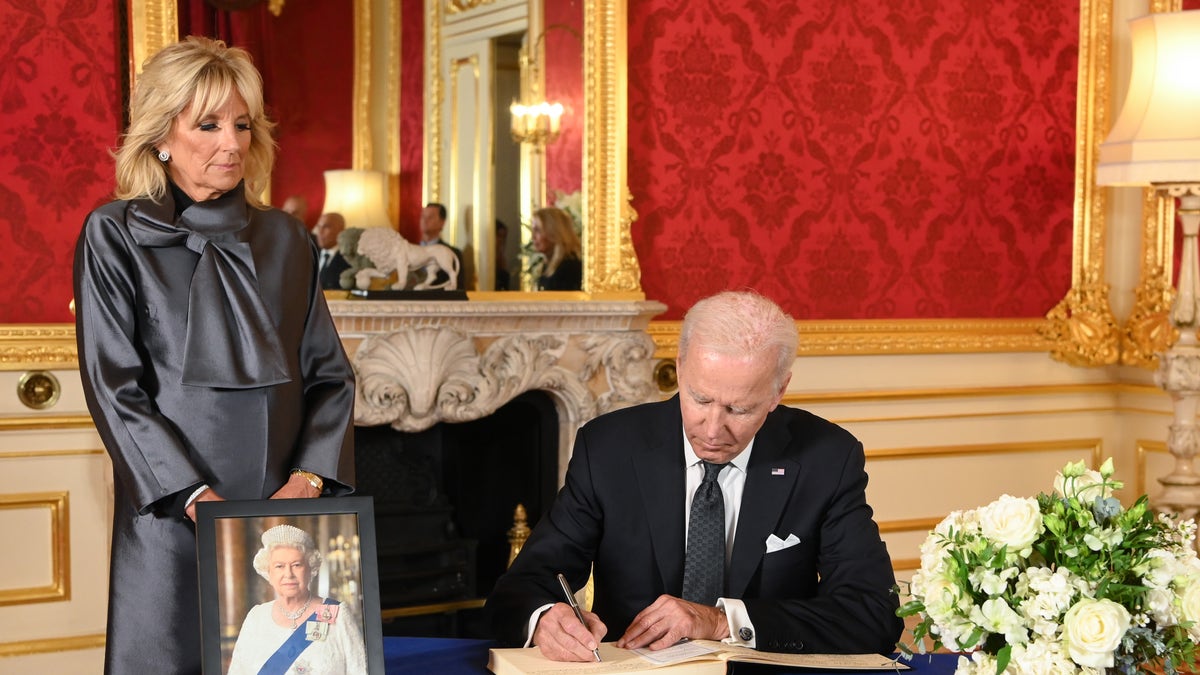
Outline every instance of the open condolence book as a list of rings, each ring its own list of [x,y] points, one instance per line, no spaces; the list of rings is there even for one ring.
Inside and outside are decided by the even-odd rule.
[[[574,673],[600,674],[607,673],[652,673],[661,674],[685,672],[689,675],[725,675],[728,662],[749,663],[783,666],[792,669],[803,668],[823,670],[908,670],[909,666],[895,661],[890,657],[873,654],[840,655],[818,654],[792,654],[764,652],[707,640],[697,640],[681,643],[660,651],[619,649],[614,643],[601,643],[598,649],[603,662],[577,663],[556,662],[545,658],[537,648],[490,649],[488,668],[496,675],[564,675]]]

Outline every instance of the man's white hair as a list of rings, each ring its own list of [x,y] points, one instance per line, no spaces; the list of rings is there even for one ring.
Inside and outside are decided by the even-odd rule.
[[[262,533],[261,538],[263,546],[256,554],[253,561],[254,569],[265,579],[269,580],[268,566],[271,553],[276,548],[284,547],[297,549],[305,556],[310,572],[310,581],[317,576],[323,558],[313,539],[306,531],[291,525],[284,524],[273,527]]]

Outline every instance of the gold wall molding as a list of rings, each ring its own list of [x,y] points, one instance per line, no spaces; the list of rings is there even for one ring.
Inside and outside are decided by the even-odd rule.
[[[869,449],[865,451],[867,460],[931,458],[1038,453],[1074,450],[1085,448],[1090,455],[1089,466],[1094,467],[1100,466],[1103,449],[1103,440],[1098,438],[1082,438],[1045,441],[1011,442],[933,446],[921,446],[887,449]]]
[[[136,75],[145,61],[163,47],[178,40],[178,24],[177,5],[174,0],[130,0],[131,34],[130,47],[132,55],[131,71]]]
[[[930,354],[959,353],[1032,352],[1046,351],[1049,345],[1039,331],[1047,322],[1041,319],[913,319],[909,320],[829,320],[796,322],[800,337],[798,352],[799,356],[834,355]],[[655,358],[676,358],[681,321],[652,321],[648,330],[656,345]]]
[[[1045,441],[914,447],[865,451],[868,467],[872,460],[893,459],[942,458],[956,456],[1000,455],[1065,451],[1086,448],[1090,455],[1089,465],[1094,468],[1100,465],[1103,445],[1103,440],[1095,438]],[[945,518],[946,514],[942,515],[907,519],[883,520],[877,522],[881,534],[903,532],[920,532],[927,533]],[[893,558],[892,567],[894,571],[919,569],[920,558]]]
[[[75,330],[72,324],[13,324],[0,327],[0,371],[75,369],[78,363],[75,339]]]
[[[0,606],[67,600],[71,598],[70,557],[69,497],[67,492],[53,492],[0,494],[0,509],[27,510],[40,507],[48,509],[50,518],[51,566],[51,582],[44,586],[24,588],[0,588]]]
[[[1109,303],[1109,287],[1105,280],[1104,262],[1106,235],[1105,221],[1106,193],[1096,185],[1095,176],[1099,144],[1108,128],[1111,69],[1110,56],[1112,37],[1112,4],[1103,0],[1081,0],[1080,4],[1076,130],[1075,192],[1071,288],[1066,295],[1047,315],[1048,323],[1040,332],[1051,344],[1050,357],[1075,366],[1096,366],[1116,363],[1119,357],[1120,333]]]
[[[926,535],[936,527],[945,517],[937,517],[882,521],[877,522],[880,533],[884,534],[902,532],[918,532]],[[911,570],[920,569],[920,558],[892,558],[892,571]]]
[[[584,162],[583,183],[583,220],[587,225],[585,248],[585,289],[593,294],[618,293],[641,293],[640,270],[630,233],[631,225],[636,216],[630,202],[632,197],[627,187],[627,0],[586,0],[584,9],[585,93],[586,116],[583,145]]]
[[[1171,456],[1165,441],[1159,441],[1139,439],[1136,443],[1135,458],[1135,494],[1148,494],[1147,485],[1148,470],[1147,465],[1147,455],[1153,453]]]
[[[56,450],[24,450],[10,451],[0,450],[0,460],[10,459],[49,458],[74,457],[83,457],[95,455],[105,455],[106,451],[101,449],[58,449]],[[0,429],[0,431],[6,431],[9,429]],[[91,426],[89,419],[88,426]]]
[[[785,395],[784,403],[822,403],[915,400],[946,398],[964,398],[1029,397],[1068,394],[1108,394],[1113,395],[1121,393],[1163,395],[1163,391],[1155,386],[1108,382],[1082,384],[950,387],[820,392],[798,392]],[[1164,415],[1171,412],[1164,410]]]
[[[87,635],[0,643],[0,658],[88,649],[100,649],[105,647],[106,639],[104,634]]]
[[[91,417],[85,414],[76,415],[68,414],[60,415],[44,414],[36,415],[10,416],[0,417],[0,431],[59,430],[91,428],[93,424]]]
[[[373,15],[371,0],[354,0],[353,7],[354,15],[353,26],[354,44],[352,92],[352,129],[351,168],[355,170],[368,170],[373,168],[373,137],[371,126],[372,43]]]

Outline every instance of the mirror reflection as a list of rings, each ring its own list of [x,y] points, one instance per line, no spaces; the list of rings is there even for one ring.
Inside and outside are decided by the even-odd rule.
[[[583,232],[581,203],[584,111],[583,79],[583,0],[498,0],[489,4],[441,2],[426,12],[422,0],[360,0],[354,3],[211,3],[206,0],[178,0],[178,34],[207,34],[249,49],[264,76],[264,88],[278,128],[279,156],[269,196],[273,204],[308,202],[302,217],[311,229],[330,203],[324,171],[344,169],[373,169],[388,174],[388,217],[410,243],[422,241],[421,214],[429,203],[444,204],[447,213],[441,239],[461,252],[465,288],[472,290],[535,290],[550,260],[534,246],[531,227],[534,210],[557,205],[571,217],[579,240]],[[512,103],[556,103],[563,109],[555,138],[514,139]],[[400,43],[401,59],[385,76],[397,80],[378,88],[380,54],[393,53],[391,41]],[[356,43],[355,24],[367,17],[373,29],[370,46]],[[397,91],[399,103],[380,116],[380,100],[389,91]],[[369,87],[355,81],[371,70]],[[297,49],[316,40],[320,49]],[[400,26],[388,31],[393,12]],[[424,47],[415,55],[414,42]]]

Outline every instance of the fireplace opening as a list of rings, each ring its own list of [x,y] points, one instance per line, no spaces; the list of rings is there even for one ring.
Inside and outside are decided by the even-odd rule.
[[[465,423],[442,423],[418,433],[399,432],[386,425],[355,428],[357,494],[374,496],[380,601],[385,634],[450,637],[486,637],[478,608],[506,567],[509,553],[508,533],[517,504],[524,505],[531,528],[553,501],[557,488],[559,441],[558,418],[552,398],[543,392],[525,392],[485,418]]]

